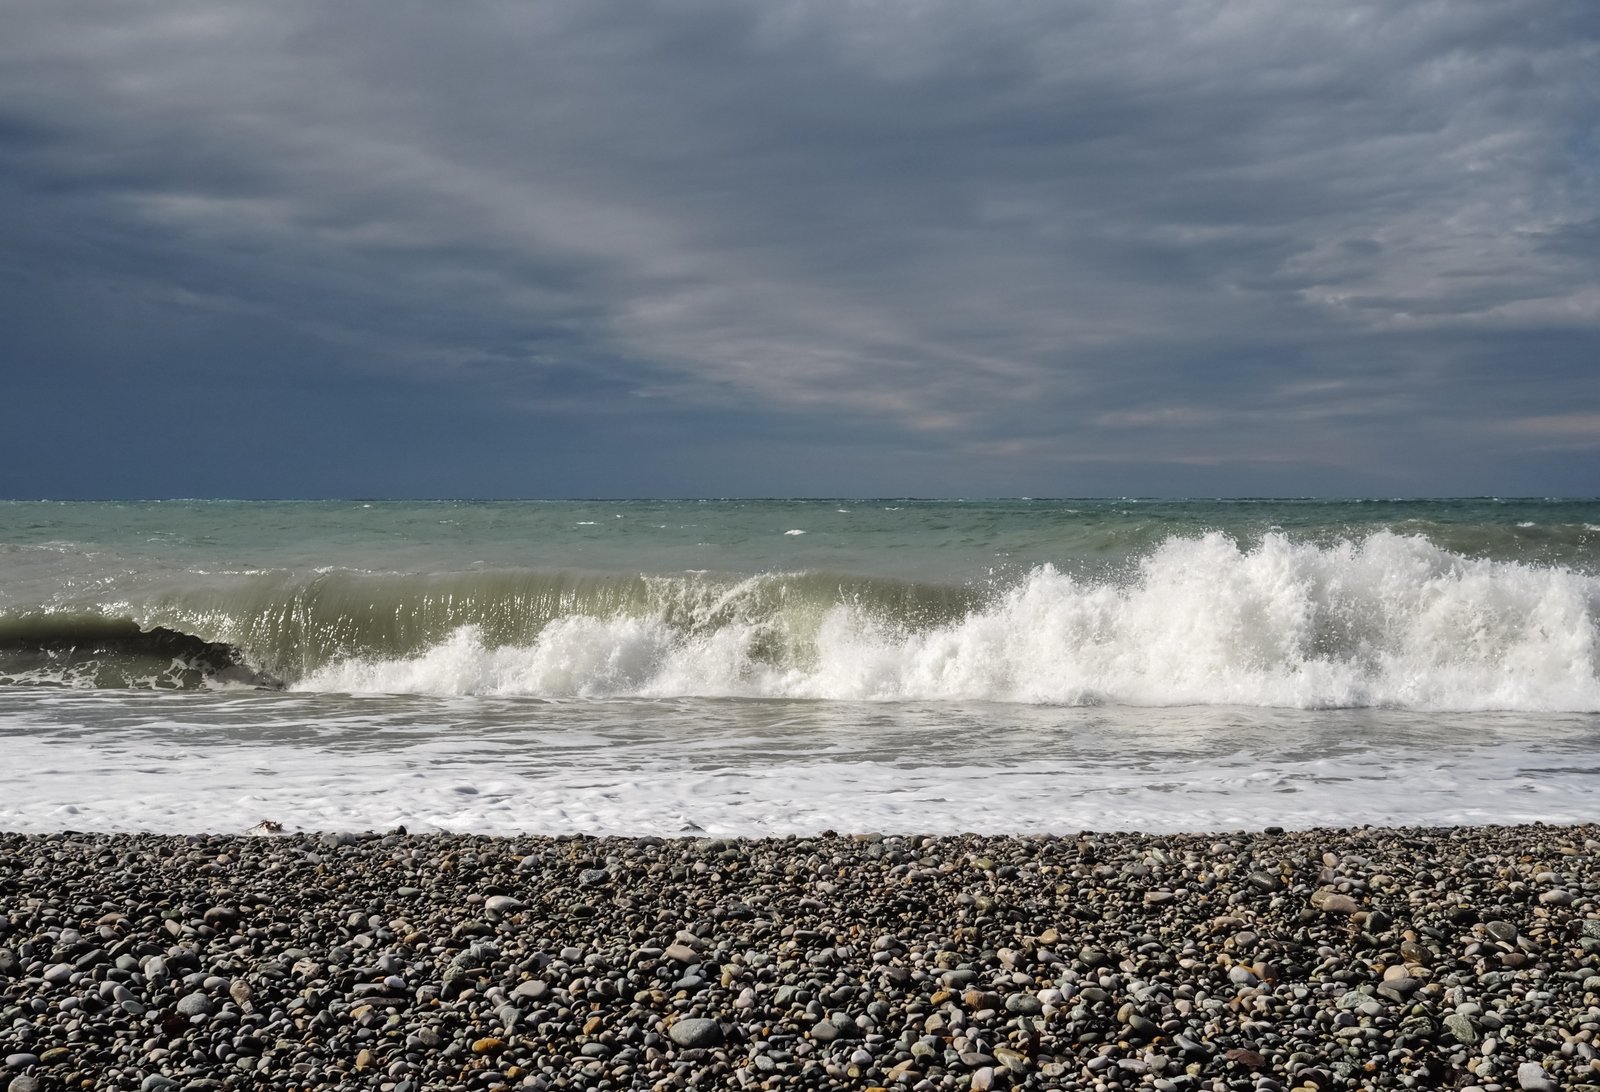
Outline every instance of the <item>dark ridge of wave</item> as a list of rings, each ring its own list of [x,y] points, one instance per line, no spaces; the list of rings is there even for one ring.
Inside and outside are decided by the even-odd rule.
[[[522,570],[380,573],[343,569],[225,573],[130,573],[96,577],[0,621],[0,679],[84,686],[185,686],[244,681],[311,689],[605,695],[719,695],[1206,704],[1215,703],[1592,710],[1600,707],[1600,577],[1571,567],[1468,557],[1419,536],[1381,532],[1320,545],[1275,530],[1254,541],[1221,533],[1165,537],[1155,549],[1122,565],[1020,568],[961,586],[824,572],[638,574]]]
[[[898,626],[926,629],[967,615],[986,595],[975,589],[824,573],[794,572],[742,577],[695,574],[661,576],[568,572],[507,571],[405,574],[329,570],[207,577],[118,599],[117,605],[78,601],[64,640],[51,645],[29,636],[19,654],[39,658],[42,649],[100,646],[124,655],[138,650],[146,660],[172,653],[173,662],[195,663],[206,679],[254,671],[270,685],[296,681],[335,661],[356,658],[397,658],[419,654],[464,627],[472,627],[488,647],[531,644],[553,620],[575,617],[651,619],[689,638],[740,623],[757,629],[753,653],[778,663],[794,656],[796,642],[805,643],[829,609],[843,603]],[[0,628],[36,625],[0,620]],[[11,673],[0,658],[0,682]],[[173,634],[168,645],[157,634]]]
[[[0,685],[49,685],[106,688],[195,689],[213,685],[242,685],[275,689],[283,688],[283,682],[252,667],[236,647],[161,626],[144,629],[131,619],[79,614],[46,614],[0,620]]]
[[[1223,534],[1195,538],[1170,538],[1133,568],[1102,579],[1043,565],[988,587],[971,608],[925,625],[904,610],[865,609],[849,598],[776,595],[787,583],[743,582],[709,605],[689,598],[691,627],[668,623],[668,609],[623,615],[574,615],[552,621],[534,640],[492,643],[471,624],[412,658],[355,657],[305,675],[294,687],[309,691],[603,697],[747,697],[845,700],[1014,701],[1055,704],[1216,705],[1600,712],[1600,579],[1565,568],[1464,558],[1419,538],[1381,534],[1324,548],[1272,534],[1250,550]]]

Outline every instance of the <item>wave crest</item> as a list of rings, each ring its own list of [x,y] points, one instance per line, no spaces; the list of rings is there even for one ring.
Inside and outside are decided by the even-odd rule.
[[[464,623],[417,654],[342,656],[307,673],[295,689],[580,697],[738,696],[868,700],[984,700],[1079,704],[1395,707],[1441,710],[1600,711],[1600,579],[1560,567],[1462,557],[1417,536],[1380,532],[1360,540],[1318,546],[1271,533],[1249,548],[1220,533],[1165,540],[1119,579],[1088,580],[1042,565],[992,596],[858,593],[804,576],[768,576],[722,585],[669,580],[608,610],[580,610],[549,618],[530,639],[496,641],[479,622]]]

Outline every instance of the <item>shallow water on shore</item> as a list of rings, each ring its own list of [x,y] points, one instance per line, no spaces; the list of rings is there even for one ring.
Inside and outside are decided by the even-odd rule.
[[[483,697],[358,696],[259,692],[149,692],[0,688],[0,746],[11,774],[0,802],[0,828],[26,830],[242,831],[266,819],[293,829],[386,829],[402,823],[414,831],[779,834],[827,829],[940,832],[1068,832],[1082,829],[1203,830],[1235,828],[1586,821],[1600,782],[1600,717],[1594,714],[1428,713],[1380,709],[1294,710],[1215,706],[1154,709],[1057,707],[979,703],[871,703],[722,699],[568,701]]]

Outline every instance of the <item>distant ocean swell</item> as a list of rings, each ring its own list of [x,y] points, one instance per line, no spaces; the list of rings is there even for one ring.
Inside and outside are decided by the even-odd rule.
[[[557,698],[720,696],[922,701],[964,700],[1067,704],[1389,707],[1437,710],[1600,711],[1600,576],[1562,565],[1464,556],[1417,536],[1382,531],[1360,538],[1307,543],[1274,532],[1246,545],[1221,533],[1170,537],[1116,571],[1075,574],[1045,564],[1006,580],[957,587],[825,574],[622,576],[522,572],[380,575],[342,571],[201,577],[188,586],[88,597],[0,620],[0,682],[112,687],[279,685],[302,691],[523,695]]]

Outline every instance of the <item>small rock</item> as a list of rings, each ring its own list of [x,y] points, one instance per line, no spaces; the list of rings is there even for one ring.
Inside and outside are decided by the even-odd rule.
[[[1353,914],[1360,910],[1360,905],[1350,896],[1324,888],[1313,893],[1310,898],[1310,904],[1312,908],[1328,914]]]
[[[1035,995],[1027,993],[1010,994],[1005,998],[1004,1007],[1007,1012],[1018,1015],[1038,1015],[1043,1010],[1043,1004]]]
[[[1091,968],[1107,965],[1111,962],[1110,956],[1104,950],[1087,946],[1079,950],[1079,960]]]
[[[1013,1073],[1020,1074],[1025,1073],[1029,1065],[1027,1057],[1019,1052],[1004,1046],[997,1046],[993,1052],[995,1060],[1000,1064]]]
[[[550,994],[550,988],[547,982],[539,979],[531,979],[521,983],[511,991],[510,997],[515,1000],[533,1002],[540,1002]]]
[[[1508,943],[1515,941],[1518,935],[1518,930],[1513,924],[1500,920],[1487,922],[1484,927],[1487,934],[1493,939],[1501,942]]]
[[[680,1047],[686,1049],[695,1049],[711,1047],[721,1043],[723,1036],[721,1026],[717,1021],[705,1018],[692,1017],[678,1020],[670,1028],[668,1034],[672,1041]]]
[[[208,1016],[213,1013],[214,1007],[210,998],[204,993],[195,992],[186,995],[179,999],[175,1007],[178,1015],[187,1019],[197,1016]]]
[[[1224,1056],[1227,1061],[1233,1062],[1251,1069],[1262,1069],[1266,1067],[1267,1061],[1266,1057],[1256,1051],[1245,1048],[1233,1048],[1228,1050]]]
[[[1395,978],[1385,979],[1378,987],[1378,993],[1392,1000],[1403,1001],[1411,993],[1421,985],[1420,980],[1405,976]]]
[[[1517,1085],[1525,1092],[1560,1092],[1560,1087],[1556,1081],[1546,1073],[1540,1064],[1531,1061],[1520,1064],[1516,1073]]]

